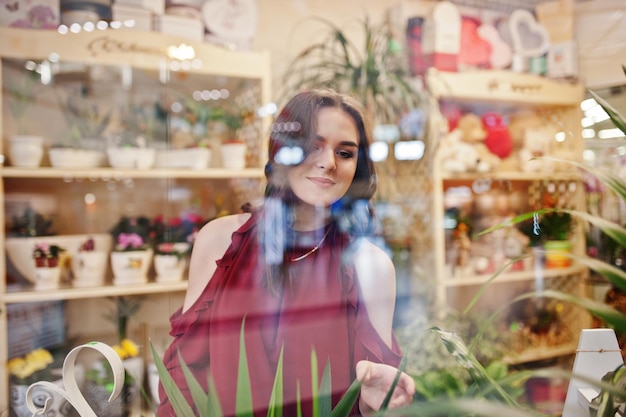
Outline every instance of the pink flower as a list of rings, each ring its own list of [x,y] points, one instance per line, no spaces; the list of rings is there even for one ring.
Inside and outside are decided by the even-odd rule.
[[[119,250],[136,249],[141,248],[144,244],[142,237],[136,233],[120,233],[118,237],[117,248]]]

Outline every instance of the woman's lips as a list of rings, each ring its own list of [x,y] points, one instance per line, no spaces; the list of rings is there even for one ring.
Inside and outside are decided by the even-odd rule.
[[[308,177],[309,180],[318,186],[323,188],[327,188],[332,186],[336,183],[332,180],[327,178],[319,177]]]

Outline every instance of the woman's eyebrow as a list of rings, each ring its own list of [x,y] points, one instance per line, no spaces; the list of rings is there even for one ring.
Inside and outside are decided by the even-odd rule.
[[[343,141],[338,144],[341,146],[350,146],[358,148],[359,146],[357,142],[355,141]],[[319,135],[316,135],[316,140],[320,142],[326,142],[326,140],[323,136]]]

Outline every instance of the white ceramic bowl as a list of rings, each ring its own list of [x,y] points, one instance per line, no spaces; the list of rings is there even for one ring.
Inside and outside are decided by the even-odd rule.
[[[36,243],[45,243],[58,245],[66,249],[68,255],[73,256],[77,253],[80,246],[83,243],[91,236],[95,242],[95,249],[110,252],[112,247],[112,238],[110,234],[84,234],[82,235],[67,235],[28,237],[8,237],[5,244],[7,253],[10,260],[18,271],[25,279],[34,284],[36,282],[34,261],[32,255]]]
[[[155,148],[123,148],[111,147],[106,149],[109,163],[113,168],[128,169],[134,168],[141,169],[147,169],[152,168],[155,162],[156,152]]]
[[[51,148],[48,152],[51,165],[56,168],[89,168],[101,166],[105,156],[103,152],[92,150],[72,148]]]
[[[206,148],[190,148],[186,149],[176,149],[157,151],[156,156],[155,167],[160,168],[185,169],[204,169],[208,167],[211,157],[211,150]]]

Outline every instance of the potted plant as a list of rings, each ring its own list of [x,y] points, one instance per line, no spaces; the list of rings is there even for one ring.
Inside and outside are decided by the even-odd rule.
[[[245,168],[247,147],[246,143],[242,138],[242,129],[246,123],[244,113],[241,109],[235,108],[229,109],[222,107],[212,109],[211,119],[213,123],[223,124],[223,134],[220,146],[220,154],[223,168],[232,169],[240,169]]]
[[[210,165],[212,154],[207,133],[210,109],[204,102],[195,100],[192,96],[183,96],[179,101],[181,111],[171,115],[170,141],[165,149],[157,151],[155,166],[163,168],[204,169]]]
[[[44,143],[43,137],[34,135],[27,134],[29,123],[27,118],[28,110],[36,100],[35,89],[40,83],[39,75],[34,70],[27,70],[21,72],[7,84],[10,99],[9,104],[9,108],[15,121],[17,133],[9,139],[9,157],[12,165],[17,167],[32,168],[38,167],[41,163],[44,153]]]
[[[86,388],[87,394],[85,398],[97,416],[124,417],[140,411],[140,391],[142,390],[144,369],[143,360],[140,354],[140,348],[128,335],[128,326],[130,318],[138,312],[141,307],[142,297],[117,297],[113,300],[115,304],[114,311],[104,316],[116,326],[117,332],[117,342],[111,346],[122,361],[125,373],[122,391],[121,395],[112,401],[108,401],[113,389],[114,376],[112,367],[107,360],[96,361],[86,374]]]
[[[35,265],[35,284],[34,288],[37,290],[45,290],[59,288],[61,274],[60,259],[62,253],[66,252],[66,249],[58,245],[40,242],[35,244],[35,247],[33,251],[33,257]]]
[[[113,283],[117,285],[136,284],[145,283],[148,279],[147,275],[151,262],[153,254],[153,250],[149,241],[150,222],[148,218],[144,216],[138,217],[122,217],[118,222],[111,230],[114,241],[114,246],[111,255],[111,265],[114,277]]]
[[[170,282],[182,280],[187,264],[187,258],[190,253],[195,236],[204,223],[204,219],[199,216],[190,213],[185,215],[165,220],[163,216],[157,216],[154,220],[152,227],[152,233],[155,244],[155,248],[154,263],[156,275],[155,280],[158,282]]]
[[[158,104],[131,104],[121,110],[122,118],[122,131],[114,135],[113,143],[107,147],[107,154],[109,163],[112,167],[128,169],[132,168],[145,169],[151,168],[155,165],[157,150],[151,145],[157,137],[165,136],[165,128]]]
[[[364,44],[360,46],[350,40],[346,30],[323,18],[316,17],[311,19],[320,24],[323,35],[320,40],[298,53],[288,66],[281,81],[282,87],[278,95],[279,104],[284,102],[298,92],[305,89],[326,87],[340,91],[353,93],[374,117],[374,125],[392,125],[400,136],[399,124],[401,119],[411,111],[422,108],[427,103],[426,94],[416,78],[412,77],[407,67],[406,55],[402,53],[400,45],[393,37],[389,22],[374,24],[366,17],[360,24]]]
[[[72,284],[76,287],[100,286],[104,284],[107,267],[108,251],[96,250],[96,246],[94,238],[90,236],[79,245],[78,252],[72,257],[71,262],[73,277]]]
[[[57,101],[68,125],[68,131],[64,141],[51,147],[49,151],[50,162],[53,167],[87,168],[100,166],[104,164],[105,157],[104,152],[104,140],[103,135],[110,123],[112,113],[112,109],[103,109],[102,106],[87,96],[82,87],[79,91],[69,92],[65,99],[57,92]]]

